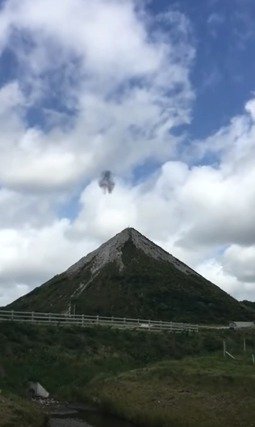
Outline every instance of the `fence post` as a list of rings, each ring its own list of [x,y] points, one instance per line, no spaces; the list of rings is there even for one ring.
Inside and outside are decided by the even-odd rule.
[[[33,323],[34,321],[34,312],[31,313],[31,319]]]
[[[96,320],[97,324],[99,324],[99,315],[97,315],[97,319]]]
[[[149,331],[151,328],[151,320],[149,320],[148,323],[149,327]]]
[[[14,318],[14,311],[12,309],[11,315],[11,319],[13,322]]]
[[[223,340],[223,353],[224,359],[226,356],[226,342],[227,341]]]
[[[82,314],[82,327],[84,327],[84,314]]]

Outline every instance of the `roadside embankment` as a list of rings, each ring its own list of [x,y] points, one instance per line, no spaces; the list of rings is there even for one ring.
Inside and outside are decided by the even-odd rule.
[[[187,358],[180,361],[167,361],[152,365],[145,368],[123,373],[111,378],[100,379],[92,381],[84,391],[84,396],[97,402],[102,409],[131,421],[138,425],[149,427],[245,427],[255,426],[255,368],[247,361],[225,361],[219,356],[211,357]]]
[[[42,427],[46,425],[47,418],[40,409],[34,404],[26,400],[20,398],[16,396],[9,396],[7,397],[0,394],[0,427]]]
[[[28,381],[40,382],[52,396],[60,400],[75,401],[98,401],[102,409],[147,427],[183,426],[188,427],[229,427],[250,427],[255,426],[254,383],[255,367],[252,363],[252,355],[255,351],[255,338],[254,331],[205,330],[198,333],[173,334],[165,332],[159,333],[144,331],[119,330],[103,327],[85,328],[30,325],[19,323],[0,323],[0,388],[5,393],[0,406],[0,411],[10,418],[5,425],[23,427],[22,423],[26,416],[26,402],[19,405],[9,403],[8,397],[10,393],[24,397]],[[224,341],[227,351],[235,356],[237,360],[223,359],[222,352]],[[239,355],[244,354],[245,347],[248,360],[241,362]],[[33,421],[29,419],[24,426],[29,427]]]

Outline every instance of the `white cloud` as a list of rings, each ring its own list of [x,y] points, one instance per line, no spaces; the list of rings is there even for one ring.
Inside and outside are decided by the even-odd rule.
[[[8,84],[7,84],[1,88],[0,89],[0,116],[4,116],[11,113],[13,109],[15,109],[24,104],[24,98],[17,82],[13,82]]]
[[[0,232],[0,244],[2,249],[1,254],[0,275],[2,284],[9,284],[20,283],[30,285],[40,284],[40,280],[45,280],[55,274],[60,272],[68,267],[71,260],[75,262],[78,257],[91,250],[95,243],[92,238],[88,243],[85,239],[80,243],[76,241],[75,246],[72,241],[66,238],[66,234],[70,226],[69,220],[63,219],[61,220],[52,222],[49,226],[40,227],[40,229],[29,226],[25,226],[22,230],[7,229],[2,228]]]
[[[0,184],[0,304],[6,303],[63,270],[82,256],[125,227],[133,226],[232,294],[239,298],[255,298],[254,280],[255,240],[254,216],[255,202],[255,149],[254,98],[248,102],[242,115],[233,118],[230,124],[202,141],[192,141],[190,150],[181,161],[174,160],[184,140],[171,134],[173,127],[189,122],[194,95],[189,80],[189,74],[194,56],[190,25],[183,13],[171,12],[157,18],[157,22],[164,22],[164,30],[152,30],[150,16],[133,1],[63,0],[60,7],[49,0],[25,1],[9,0],[0,12],[0,50],[10,46],[16,54],[21,72],[15,80],[0,88]],[[105,168],[114,170],[117,176],[116,188],[112,194],[103,195],[97,184],[96,177]],[[152,176],[144,177],[138,185],[132,182],[132,173],[135,166],[144,164],[148,158],[163,164]],[[79,213],[72,221],[59,214],[61,207],[80,192]],[[32,109],[40,109],[47,126],[30,126],[25,115]],[[58,101],[57,105],[48,105],[47,100],[53,94]]]
[[[12,188],[28,187],[40,189],[59,188],[69,188],[82,180],[90,178],[107,165],[120,173],[118,158],[123,157],[121,169],[126,171],[148,158],[169,158],[178,140],[170,132],[174,126],[189,122],[191,104],[194,97],[189,80],[189,71],[195,52],[188,39],[189,29],[188,20],[173,12],[172,26],[179,39],[165,40],[163,31],[151,33],[146,23],[145,12],[141,12],[134,1],[119,2],[115,0],[107,2],[100,0],[64,0],[59,7],[48,0],[24,1],[9,0],[0,13],[0,20],[3,24],[5,44],[15,52],[21,71],[12,85],[23,97],[23,112],[17,111],[13,118],[17,124],[11,133],[8,123],[8,134],[3,134],[0,140],[1,156],[0,180]],[[35,108],[53,95],[59,99],[54,121],[54,108],[48,115],[46,107],[44,117],[53,128],[48,131],[29,128],[24,119],[27,109]],[[62,105],[74,110],[74,116],[68,120],[65,112],[62,121],[58,109]],[[64,121],[70,122],[68,127],[64,127]],[[20,105],[20,97],[15,104]],[[6,92],[9,86],[1,91]]]
[[[228,247],[224,254],[223,261],[223,265],[226,271],[232,274],[241,282],[248,283],[255,288],[255,244],[251,246],[242,246],[237,244],[233,244]],[[255,240],[253,238],[253,243]]]
[[[202,263],[198,266],[197,271],[213,283],[220,285],[225,291],[234,296],[240,300],[248,299],[246,300],[254,300],[254,290],[255,292],[254,279],[253,283],[247,282],[243,280],[239,280],[234,274],[234,272],[228,274],[228,270],[224,268],[221,262],[214,259],[209,259]]]

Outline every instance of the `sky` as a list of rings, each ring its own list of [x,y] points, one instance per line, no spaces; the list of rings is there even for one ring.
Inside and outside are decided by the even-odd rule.
[[[64,270],[80,258],[126,227],[133,227],[193,268],[236,298],[255,300],[255,38],[255,5],[253,0],[64,0],[60,2],[49,0],[0,0],[0,292],[0,305],[5,305]],[[103,170],[111,170],[116,184],[112,193],[104,193],[97,183]]]

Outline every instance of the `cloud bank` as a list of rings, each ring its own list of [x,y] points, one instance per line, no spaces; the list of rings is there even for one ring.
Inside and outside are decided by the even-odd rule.
[[[253,216],[255,206],[254,173],[255,100],[251,99],[246,105],[241,115],[233,118],[228,125],[201,141],[188,141],[185,133],[176,131],[191,122],[195,91],[189,79],[196,52],[191,24],[185,14],[169,9],[165,14],[151,15],[144,4],[133,1],[63,0],[60,8],[48,0],[31,1],[7,0],[0,10],[0,52],[3,58],[7,53],[15,60],[15,72],[10,76],[7,72],[0,87],[0,185],[0,305],[4,305],[67,267],[116,233],[129,225],[136,228],[231,294],[239,298],[255,299],[255,232]],[[103,194],[97,183],[101,171],[110,169],[117,177],[113,194]]]

